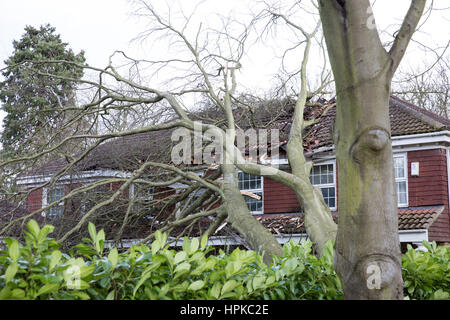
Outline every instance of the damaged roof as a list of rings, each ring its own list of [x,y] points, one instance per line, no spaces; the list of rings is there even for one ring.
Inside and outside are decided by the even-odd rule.
[[[83,171],[103,169],[130,171],[134,170],[144,161],[151,160],[170,164],[170,153],[173,143],[170,138],[173,129],[140,133],[111,139],[94,149],[74,167],[75,171]],[[389,112],[392,136],[399,136],[448,130],[450,126],[450,120],[418,107],[397,97],[391,96]],[[294,107],[292,101],[272,101],[251,112],[247,112],[243,109],[235,109],[235,116],[237,125],[242,128],[254,127],[258,128],[279,129],[281,144],[287,141],[291,125]],[[336,111],[336,107],[327,108],[334,101],[325,101],[325,103],[309,105],[305,109],[305,119],[309,120],[317,117],[320,121],[305,129],[304,136],[304,149],[308,152],[324,147],[333,145],[333,134]],[[49,175],[65,167],[68,163],[68,159],[58,159],[49,162],[45,165],[28,171],[26,176]],[[206,122],[220,121],[224,117],[219,110],[205,109],[193,117],[194,120]]]
[[[444,210],[444,205],[438,206],[408,207],[398,209],[398,229],[401,230],[429,229],[434,222]],[[254,217],[262,223],[262,224],[274,234],[300,234],[307,233],[304,224],[304,214],[268,214]],[[338,223],[338,213],[333,211],[332,216],[335,223]]]

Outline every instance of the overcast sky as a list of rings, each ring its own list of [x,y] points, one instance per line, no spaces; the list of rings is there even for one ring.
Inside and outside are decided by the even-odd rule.
[[[0,10],[2,17],[0,21],[0,69],[5,66],[3,62],[12,54],[12,41],[20,39],[26,25],[38,26],[49,22],[77,54],[83,48],[89,65],[102,67],[106,65],[108,57],[114,50],[121,50],[135,54],[143,53],[142,49],[129,43],[142,29],[144,25],[129,15],[132,9],[128,0],[5,0],[0,0]],[[450,10],[437,12],[426,23],[420,34],[416,35],[416,39],[426,42],[432,47],[438,45],[443,46],[450,38]],[[374,7],[375,16],[378,27],[382,29],[395,24],[399,24],[409,5],[410,0],[377,0]],[[222,9],[222,14],[226,15],[226,11],[248,4],[248,1],[224,0],[207,0],[203,16],[208,17],[208,10]],[[402,64],[420,64],[427,56],[417,47],[408,48],[408,61]],[[435,0],[436,7],[450,6],[450,0]],[[189,6],[195,0],[184,0],[183,5]],[[261,57],[268,56],[269,52],[260,52]],[[254,74],[256,79],[261,79],[261,74]]]

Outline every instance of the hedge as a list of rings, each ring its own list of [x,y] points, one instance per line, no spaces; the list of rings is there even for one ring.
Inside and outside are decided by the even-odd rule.
[[[126,252],[119,253],[116,248],[109,250],[105,247],[105,234],[103,230],[97,231],[94,225],[90,223],[88,228],[90,237],[66,252],[60,250],[60,243],[47,236],[55,229],[50,224],[40,228],[36,221],[30,220],[27,224],[24,246],[15,239],[5,238],[6,247],[0,253],[0,299],[25,299],[62,300],[69,299],[114,300],[173,299],[194,300],[231,299],[236,300],[273,299],[343,299],[341,284],[333,268],[333,245],[328,243],[321,258],[312,255],[312,244],[309,240],[298,243],[291,241],[283,245],[284,254],[268,266],[263,261],[262,256],[254,251],[237,249],[228,254],[221,250],[217,253],[207,243],[207,238],[184,238],[182,248],[175,249],[169,245],[167,235],[157,231],[152,245],[134,245]],[[426,243],[429,252],[420,252],[410,248],[403,258],[403,274],[405,281],[405,295],[407,299],[449,299],[449,248]]]

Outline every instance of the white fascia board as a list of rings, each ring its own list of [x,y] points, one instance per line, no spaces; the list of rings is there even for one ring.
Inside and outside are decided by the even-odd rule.
[[[242,244],[234,238],[230,236],[213,236],[208,238],[207,245],[216,246],[237,245]],[[280,244],[288,243],[291,240],[298,242],[302,240],[308,238],[307,234],[286,234],[282,235],[274,235]],[[121,248],[129,248],[133,245],[140,243],[143,239],[127,239],[121,241],[122,245]],[[168,241],[171,247],[181,247],[183,243],[183,239],[177,239],[170,237]],[[108,239],[105,243],[106,247],[111,248],[114,241]],[[148,246],[151,243],[147,243]]]
[[[413,230],[399,230],[399,234],[400,242],[416,242],[420,243],[425,240],[426,241],[428,241],[428,230],[424,229],[415,229]]]
[[[77,182],[83,182],[87,179],[97,178],[101,177],[116,178],[129,178],[133,174],[122,171],[114,170],[94,170],[92,171],[87,171],[79,173],[72,175],[66,175],[59,178],[57,182],[61,183],[66,182],[71,180],[75,180]],[[38,175],[36,176],[29,176],[21,178],[17,178],[17,184],[22,185],[27,185],[38,184],[46,182],[50,180],[54,175]]]
[[[392,148],[397,148],[417,146],[432,145],[450,145],[450,131],[439,131],[437,132],[426,133],[420,134],[409,135],[397,136],[392,136]]]
[[[399,230],[399,234],[400,242],[421,243],[423,240],[428,241],[428,231],[424,229],[417,229],[415,230]],[[213,236],[208,238],[208,245],[215,246],[239,245],[242,244],[234,238],[229,236]],[[280,235],[275,235],[275,237],[280,244],[284,244],[292,240],[296,242],[308,239],[307,234],[282,234]],[[127,239],[121,241],[122,245],[121,248],[128,248],[141,242],[143,239]],[[168,241],[171,247],[181,247],[184,239],[178,239],[174,242],[175,238],[170,237]],[[110,239],[104,242],[106,246],[111,248],[113,243]],[[151,243],[149,242],[147,245]]]

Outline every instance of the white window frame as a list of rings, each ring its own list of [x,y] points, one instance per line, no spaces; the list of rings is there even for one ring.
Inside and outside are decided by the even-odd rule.
[[[263,176],[251,175],[254,176],[258,177],[261,179],[261,183],[260,188],[256,189],[241,189],[239,190],[246,191],[252,193],[261,193],[261,203],[262,201],[261,207],[261,211],[249,211],[254,215],[260,215],[264,213],[264,178]],[[242,171],[238,170],[238,177],[240,172],[246,174]]]
[[[403,159],[404,167],[404,177],[402,178],[396,178],[395,175],[395,167],[394,169],[394,173],[395,183],[397,198],[397,206],[400,207],[408,207],[409,205],[409,198],[408,177],[408,164],[407,153],[395,153],[393,156],[393,162],[395,158],[401,158]],[[397,186],[397,182],[405,182],[406,188],[406,203],[399,203],[398,190]]]
[[[65,186],[63,185],[56,185],[56,186],[49,188],[51,187],[45,187],[43,188],[42,197],[42,208],[45,208],[48,204],[49,206],[48,199],[48,195],[51,190],[58,189],[62,189],[63,191],[63,198],[65,195]],[[64,212],[65,200],[63,200],[59,202],[61,203],[50,208],[48,210],[42,211],[41,216],[45,217],[46,216],[50,218],[55,218],[59,215],[51,215],[50,212],[53,208],[62,207],[63,212]]]
[[[136,189],[136,184],[140,184],[137,182],[133,183],[131,183],[129,189],[129,197],[130,199],[134,198]],[[150,201],[154,199],[154,195],[152,194],[146,198],[142,198],[139,200],[146,200]],[[153,188],[154,191],[154,187],[150,187]]]
[[[337,195],[336,176],[336,160],[331,160],[329,161],[314,163],[312,168],[311,169],[310,178],[312,173],[315,166],[332,165],[333,175],[333,183],[319,184],[313,184],[311,180],[311,182],[314,186],[320,189],[333,187],[335,191],[335,206],[333,207],[329,207],[331,211],[333,211],[337,210],[337,202],[338,198]]]

